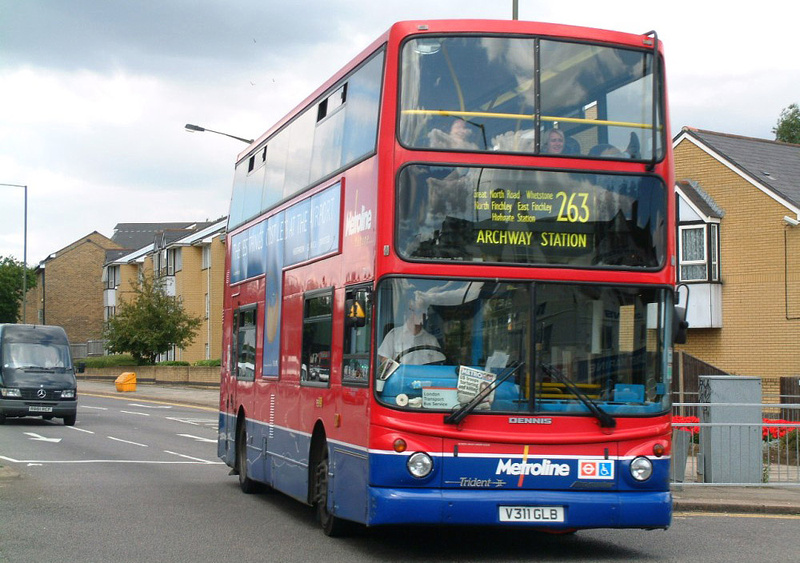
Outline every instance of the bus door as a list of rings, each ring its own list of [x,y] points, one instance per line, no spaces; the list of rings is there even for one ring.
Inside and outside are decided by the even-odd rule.
[[[229,353],[230,367],[225,404],[226,410],[224,434],[225,441],[224,459],[230,463],[234,463],[238,410],[250,393],[255,377],[256,343],[256,318],[257,306],[253,304],[242,307],[234,311],[232,323],[233,327]],[[245,415],[252,414],[247,411],[249,405],[245,404]]]

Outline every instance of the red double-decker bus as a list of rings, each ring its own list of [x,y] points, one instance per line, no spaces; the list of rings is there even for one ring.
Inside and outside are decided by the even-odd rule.
[[[484,524],[560,531],[596,527],[667,528],[672,520],[669,486],[671,356],[675,322],[675,209],[663,55],[655,32],[639,35],[532,22],[478,21],[399,22],[242,153],[237,161],[229,221],[218,454],[234,470],[245,493],[267,486],[316,507],[324,532],[335,536],[354,524]]]

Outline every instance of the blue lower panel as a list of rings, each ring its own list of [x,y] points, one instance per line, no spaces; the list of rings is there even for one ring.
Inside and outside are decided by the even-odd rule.
[[[672,501],[670,492],[639,492],[631,493],[574,491],[552,491],[422,490],[379,488],[372,487],[370,491],[370,515],[368,525],[411,524],[489,525],[560,529],[603,528],[666,528],[671,524]],[[554,522],[514,523],[500,522],[500,506],[559,506],[564,507],[565,519],[564,523]]]

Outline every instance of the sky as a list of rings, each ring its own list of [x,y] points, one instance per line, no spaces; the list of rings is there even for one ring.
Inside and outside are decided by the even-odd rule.
[[[512,19],[512,0],[327,0],[69,0],[0,0],[0,183],[28,186],[27,261],[30,267],[94,230],[111,237],[116,223],[213,220],[227,215],[235,161],[245,144],[218,134],[185,132],[186,122],[245,138],[257,138],[398,20],[466,18]],[[754,5],[704,0],[657,2],[519,0],[519,19],[587,26],[634,33],[656,30],[665,47],[672,135],[685,126],[770,140],[782,109],[800,101],[800,61],[795,40],[800,3],[768,0]],[[24,250],[24,189],[0,185],[0,256],[22,259]]]

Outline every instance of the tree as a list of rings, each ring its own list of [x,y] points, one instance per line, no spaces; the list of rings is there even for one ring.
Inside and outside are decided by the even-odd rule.
[[[167,352],[172,346],[184,347],[192,342],[202,321],[199,317],[190,316],[184,309],[181,301],[165,293],[163,279],[149,280],[144,278],[139,285],[134,284],[135,294],[132,299],[126,300],[119,304],[116,315],[109,320],[104,331],[104,337],[107,341],[107,349],[112,353],[130,353],[139,364],[147,363],[152,364],[158,355]]]
[[[0,257],[0,323],[15,323],[21,320],[21,306],[23,295],[22,280],[23,264],[12,257]],[[36,275],[32,269],[27,269],[26,276],[27,290],[36,287]]]
[[[782,111],[776,126],[772,130],[776,135],[776,140],[788,143],[800,144],[800,108],[796,103],[790,105]]]

